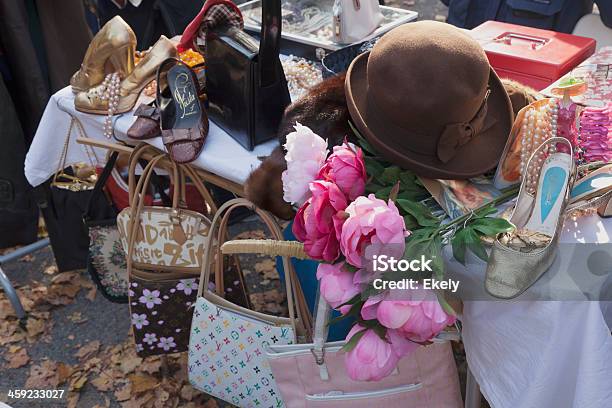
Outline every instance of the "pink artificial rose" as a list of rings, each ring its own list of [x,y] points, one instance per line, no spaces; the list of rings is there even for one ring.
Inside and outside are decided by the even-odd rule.
[[[362,267],[362,259],[368,246],[373,245],[380,247],[376,253],[394,253],[403,254],[405,247],[405,237],[407,233],[404,221],[393,201],[389,200],[388,203],[371,194],[367,197],[360,196],[345,209],[348,216],[342,226],[340,247],[349,264],[358,267]],[[389,252],[385,247],[393,248]]]
[[[321,295],[332,308],[336,309],[341,305],[347,302],[360,292],[359,288],[353,282],[353,273],[344,269],[345,263],[339,263],[334,265],[322,263],[317,267],[317,278],[320,282],[320,291]],[[351,306],[346,305],[339,308],[340,312],[344,314],[349,313]]]
[[[387,330],[386,340],[381,339],[373,330],[367,329],[365,333],[352,350],[346,353],[345,358],[345,367],[350,378],[356,381],[378,381],[391,374],[397,365],[399,359],[417,348],[418,344],[410,342],[397,333],[393,330]],[[357,324],[351,329],[345,340],[349,341],[353,335],[363,330],[365,328]]]
[[[379,322],[384,326],[390,329],[397,329],[402,335],[411,340],[418,342],[424,342],[430,340],[446,327],[455,323],[455,316],[447,314],[440,304],[434,292],[422,288],[403,292],[401,296],[409,300],[383,300],[377,304],[376,315]]]
[[[309,128],[298,123],[296,123],[294,132],[289,133],[286,137],[286,142],[284,146],[286,153],[285,157],[287,165],[287,169],[281,175],[283,185],[284,199],[287,202],[302,205],[308,198],[310,194],[309,187],[309,183],[316,179],[319,171],[324,163],[328,153],[326,141],[315,133]]]
[[[327,180],[336,183],[342,192],[346,194],[349,200],[353,200],[364,193],[367,177],[362,150],[345,141],[343,145],[334,147],[333,152],[327,159],[325,163],[318,173],[318,179]]]
[[[335,184],[327,181],[315,181],[310,184],[311,197],[301,206],[296,215],[292,228],[293,232],[299,241],[303,242],[305,251],[311,258],[328,262],[334,262],[340,254],[339,241],[340,232],[344,221],[343,211],[347,206],[347,201],[345,196]]]

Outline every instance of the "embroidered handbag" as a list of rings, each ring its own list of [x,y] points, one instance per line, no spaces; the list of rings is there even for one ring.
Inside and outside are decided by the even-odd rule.
[[[265,347],[270,344],[292,344],[310,333],[310,321],[304,299],[294,272],[287,257],[283,257],[283,265],[286,272],[286,290],[289,313],[289,318],[267,315],[238,306],[209,291],[207,286],[210,274],[210,262],[203,262],[201,278],[202,284],[199,289],[193,315],[188,357],[188,367],[189,379],[193,386],[198,389],[241,408],[260,406],[281,408],[285,406],[281,398],[273,376],[264,354]],[[246,206],[257,213],[277,240],[282,239],[282,234],[278,225],[271,216],[244,199],[236,199],[227,202],[218,210],[212,222],[205,258],[212,259],[214,246],[213,242],[214,232],[219,228],[218,243],[224,237],[230,213],[237,208]],[[237,245],[232,248],[222,247],[223,253],[254,253]],[[222,259],[221,253],[216,253],[216,259]],[[294,311],[294,299],[297,307]]]
[[[100,196],[104,197],[103,189],[116,162],[119,152],[112,152],[94,187],[87,210],[83,218],[89,234],[89,250],[87,262],[87,269],[92,279],[106,298],[116,303],[127,303],[128,283],[124,249],[121,245],[119,234],[116,224],[116,213],[109,217],[96,217],[91,210],[91,203]]]
[[[417,348],[412,354],[401,359],[395,372],[378,382],[366,382],[350,380],[345,370],[344,353],[341,349],[345,341],[326,342],[328,328],[327,321],[330,310],[324,299],[319,296],[317,308],[313,344],[287,345],[270,344],[266,351],[267,358],[286,406],[293,408],[340,408],[377,407],[394,408],[417,407],[456,408],[463,407],[455,362],[449,342],[435,340],[433,344]]]
[[[127,253],[126,262],[130,282],[129,295],[130,311],[137,351],[140,356],[178,352],[187,350],[188,341],[190,305],[195,301],[198,284],[198,279],[210,225],[210,221],[202,214],[179,207],[185,182],[185,172],[189,173],[190,178],[205,199],[211,198],[198,176],[188,167],[178,166],[164,154],[146,145],[140,145],[131,153],[129,167],[129,199],[131,205],[120,212],[117,218],[117,222],[123,246]],[[146,192],[153,170],[165,159],[176,187],[173,192],[172,207],[145,206]],[[154,156],[145,167],[137,184],[135,180],[136,165],[145,151],[151,152]]]

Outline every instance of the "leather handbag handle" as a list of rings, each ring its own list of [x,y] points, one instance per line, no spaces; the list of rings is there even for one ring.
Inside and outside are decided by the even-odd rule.
[[[129,200],[130,206],[134,206],[132,204],[136,198],[137,193],[143,195],[143,200],[146,193],[147,186],[149,185],[149,180],[144,184],[140,183],[144,176],[144,170],[138,183],[136,183],[136,173],[135,175],[136,166],[145,152],[150,152],[154,155],[163,155],[163,152],[161,152],[152,146],[144,142],[142,142],[134,148],[130,156],[129,161],[128,180]],[[179,186],[180,182],[180,179],[176,163],[170,160],[170,169],[172,172],[172,176],[175,182],[175,186],[172,199],[172,208],[176,208],[179,204],[181,187]]]
[[[211,230],[208,236],[208,243],[206,246],[200,279],[200,284],[198,290],[198,297],[202,296],[203,291],[207,290],[210,279],[211,267],[210,262],[215,246],[215,238],[224,237],[223,224],[227,225],[230,213],[235,209],[241,207],[246,207],[256,212],[261,219],[266,225],[276,240],[283,240],[281,229],[272,216],[257,207],[249,201],[241,198],[237,198],[229,201],[220,207],[212,221]],[[294,303],[294,296],[301,296],[303,299],[303,293],[297,289],[299,286],[299,281],[297,280],[288,257],[282,257],[284,269],[285,267],[286,292],[289,315],[292,325],[297,337],[296,324],[298,321],[302,324],[305,332],[310,336],[312,329],[310,323],[309,312],[305,316],[303,307],[296,307]],[[222,254],[220,248],[220,242],[218,242],[217,253],[218,258],[222,258]],[[222,280],[223,268],[220,268],[221,276],[215,278]],[[217,228],[220,228],[219,235],[214,234]],[[298,301],[298,306],[303,303],[299,299],[295,299]],[[296,311],[298,315],[296,319]]]
[[[262,20],[258,61],[260,72],[260,85],[263,87],[270,86],[278,81],[278,70],[280,47],[282,19],[281,4],[280,0],[262,0]]]

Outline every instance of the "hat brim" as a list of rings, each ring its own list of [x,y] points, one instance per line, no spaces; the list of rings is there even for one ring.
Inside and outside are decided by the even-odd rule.
[[[391,125],[392,121],[384,117],[384,113],[372,114],[373,109],[368,109],[368,93],[367,70],[369,52],[359,55],[350,65],[346,75],[345,89],[349,112],[356,127],[373,147],[388,160],[401,167],[413,171],[420,176],[439,179],[464,179],[481,175],[494,168],[499,162],[511,130],[514,118],[512,106],[503,85],[493,69],[490,70],[489,85],[491,92],[488,99],[487,120],[493,122],[491,126],[481,132],[469,142],[459,148],[451,160],[444,163],[434,156],[420,154],[401,145],[388,145],[381,136],[395,130]]]

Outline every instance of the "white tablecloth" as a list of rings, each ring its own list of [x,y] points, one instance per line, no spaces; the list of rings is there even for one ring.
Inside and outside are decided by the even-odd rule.
[[[612,219],[601,220],[597,215],[566,220],[561,238],[560,250],[552,267],[536,284],[520,297],[511,301],[465,300],[470,299],[487,299],[484,289],[485,263],[472,257],[467,268],[453,260],[446,261],[449,275],[461,279],[460,296],[464,301],[463,322],[463,337],[468,363],[484,395],[494,408],[612,408],[612,337],[610,333],[612,322],[612,303],[587,300],[561,301],[540,300],[536,301],[524,299],[546,298],[553,288],[565,288],[566,298],[578,299],[581,292],[597,292],[593,289],[583,287],[588,282],[592,283],[599,278],[583,279],[589,273],[586,260],[596,251],[604,251],[612,260]],[[607,282],[612,284],[612,262],[598,266],[590,265],[592,270],[601,271],[599,267],[607,268]],[[583,265],[579,270],[573,269],[574,265]],[[599,245],[587,245],[596,241]],[[450,253],[445,257],[450,260]]]
[[[52,96],[46,108],[25,160],[25,176],[31,185],[36,186],[47,180],[58,168],[70,121],[70,114],[81,121],[88,137],[105,140],[102,134],[104,116],[86,114],[76,111],[74,107],[74,98],[71,90],[68,86]],[[250,152],[243,148],[214,123],[210,121],[210,129],[202,152],[193,164],[215,174],[242,185],[252,170],[259,166],[259,157],[268,155],[278,143],[275,138],[258,146]],[[79,134],[75,128],[71,135],[66,163],[89,162],[86,147],[75,142]],[[115,116],[114,132],[117,139],[128,140],[125,134],[135,119],[131,112]],[[161,149],[165,148],[160,137],[146,141]],[[101,149],[95,149],[97,157],[103,160],[106,152]]]
[[[466,299],[485,298],[483,287],[485,264],[473,260],[467,269],[450,259],[447,264],[450,275],[461,278],[464,302],[463,325],[464,343],[469,365],[480,385],[483,393],[494,408],[612,408],[612,337],[605,319],[611,320],[612,306],[605,313],[603,304],[593,301],[567,301],[563,302],[519,300],[515,301],[471,301]],[[80,119],[89,137],[102,139],[102,116],[79,114],[74,109],[71,90],[67,88],[54,95],[47,106],[25,162],[26,177],[32,185],[38,185],[50,177],[57,169],[71,114]],[[259,146],[252,152],[246,151],[212,122],[211,127],[203,152],[194,165],[238,183],[243,183],[252,169],[259,164],[258,156],[267,155],[276,145],[275,140]],[[593,242],[608,244],[612,242],[612,220],[603,221],[596,216],[580,218],[576,223],[567,221],[562,239],[566,243]],[[561,274],[549,279],[541,279],[525,296],[545,293],[550,287],[567,285],[567,276]],[[75,143],[77,134],[73,133],[68,151],[67,164],[89,160],[84,147]],[[115,124],[115,134],[122,139],[134,119],[130,113],[119,116]],[[563,244],[557,264],[566,266],[575,253],[571,245]],[[157,147],[163,147],[158,137],[150,141]],[[97,151],[99,157],[104,157],[105,152]],[[576,250],[589,247],[574,246]]]

